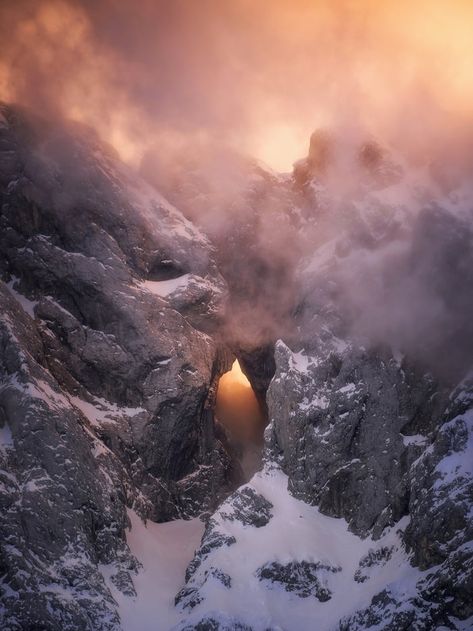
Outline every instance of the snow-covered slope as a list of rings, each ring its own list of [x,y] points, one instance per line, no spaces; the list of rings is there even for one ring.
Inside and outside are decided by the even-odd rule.
[[[270,408],[273,418],[267,434],[266,466],[252,480],[227,499],[210,519],[198,550],[186,573],[186,586],[177,595],[176,604],[183,617],[178,631],[202,628],[303,631],[309,624],[320,631],[376,629],[471,629],[471,600],[473,549],[472,401],[468,383],[462,383],[452,396],[440,428],[411,441],[401,434],[392,417],[393,428],[378,423],[368,415],[361,421],[373,435],[369,451],[345,451],[352,429],[346,421],[347,411],[334,418],[330,410],[341,403],[340,392],[349,408],[359,405],[351,400],[358,392],[354,383],[321,396],[301,388],[288,397],[287,373],[281,373],[271,387]],[[288,369],[305,376],[313,361],[302,361],[299,355]],[[286,385],[278,400],[276,391],[285,377]],[[379,515],[377,525],[366,530],[373,520],[373,511]],[[334,421],[323,424],[321,409]],[[395,515],[394,508],[404,502],[404,507]],[[294,498],[294,493],[303,496],[309,503]],[[276,460],[288,471],[290,477],[283,473]],[[333,483],[342,474],[342,486]],[[405,500],[400,500],[395,493],[405,493]],[[307,431],[315,433],[309,444]],[[300,469],[306,477],[298,482]],[[407,444],[399,450],[393,443]],[[380,476],[387,487],[380,489]],[[306,402],[307,396],[312,406],[312,414]],[[395,472],[401,462],[402,473]]]
[[[116,587],[110,577],[110,567],[105,565],[100,567],[113,596],[117,602],[122,631],[168,631],[178,622],[179,613],[174,606],[175,595],[180,588],[184,574],[202,535],[204,525],[198,518],[186,521],[180,520],[159,524],[149,521],[145,524],[135,511],[129,510],[130,526],[126,534],[126,540],[131,552],[138,562],[137,572],[133,579],[136,595],[125,594]]]
[[[350,532],[346,521],[325,516],[316,508],[294,498],[287,490],[288,479],[279,469],[267,467],[225,502],[213,516],[203,539],[198,565],[187,582],[185,591],[178,596],[178,609],[189,614],[181,628],[191,628],[191,624],[203,618],[234,618],[256,631],[280,628],[290,631],[306,629],[308,622],[321,631],[334,628],[341,618],[369,605],[372,597],[386,587],[409,590],[421,576],[421,571],[411,567],[397,531],[405,526],[406,518],[390,529],[376,542],[369,537],[362,539]],[[218,536],[222,543],[206,553],[207,549]]]

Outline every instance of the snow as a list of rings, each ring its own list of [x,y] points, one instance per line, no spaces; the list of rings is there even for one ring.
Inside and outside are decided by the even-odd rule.
[[[471,616],[467,619],[466,620],[462,620],[455,618],[454,617],[452,621],[456,624],[457,628],[458,629],[462,631],[471,631],[472,628],[473,630],[473,616]],[[439,629],[436,631],[439,631],[440,627]]]
[[[338,392],[344,394],[348,395],[352,395],[355,394],[356,390],[356,386],[352,381],[344,386],[338,389]]]
[[[432,193],[436,194],[438,191],[428,171],[428,168],[423,167],[415,168],[410,167],[403,170],[403,177],[398,181],[382,188],[372,191],[363,199],[363,203],[359,205],[359,209],[363,215],[366,210],[377,209],[383,209],[383,214],[389,210],[394,213],[397,219],[402,220],[403,216],[409,213],[417,212],[423,208],[426,200],[431,199]]]
[[[143,281],[139,283],[139,287],[143,290],[163,298],[169,297],[176,292],[188,292],[188,296],[192,299],[197,294],[201,295],[207,292],[218,295],[223,290],[220,286],[210,281],[207,277],[202,277],[191,273],[187,273],[175,278],[162,281]]]
[[[293,353],[290,362],[291,368],[293,368],[300,372],[306,372],[310,363],[311,358],[303,354],[303,351],[297,353]]]
[[[442,426],[441,431],[443,433],[448,432],[460,423],[462,423],[466,434],[465,441],[456,451],[453,451],[442,459],[437,465],[435,470],[439,477],[435,484],[436,489],[448,484],[458,483],[459,478],[471,478],[473,474],[473,409],[471,409],[464,414],[456,417],[452,420]]]
[[[339,354],[343,354],[347,349],[349,346],[348,342],[345,341],[333,335],[332,340],[332,344],[335,349]]]
[[[25,312],[33,318],[35,318],[34,307],[39,303],[36,301],[32,301],[27,298],[14,289],[14,285],[20,280],[13,276],[10,282],[5,284],[9,291],[21,306]]]
[[[405,435],[401,434],[402,439],[405,446],[415,445],[418,446],[423,446],[427,443],[428,439],[426,436],[420,434],[414,435]]]
[[[306,412],[315,409],[327,409],[329,405],[329,400],[326,396],[322,395],[320,396],[316,396],[309,400],[306,396],[303,400],[299,405],[299,409],[304,412]]]
[[[319,273],[322,268],[333,262],[333,261],[336,256],[337,239],[333,239],[322,245],[320,245],[310,257],[303,259],[300,265],[300,268],[309,280],[314,272]]]
[[[94,404],[75,396],[69,396],[70,402],[82,412],[93,426],[97,426],[104,422],[112,422],[118,417],[127,417],[131,418],[141,413],[145,412],[144,408],[139,408],[121,407],[108,401],[103,398],[93,397]]]
[[[4,448],[13,446],[13,439],[11,431],[7,423],[4,423],[4,425],[0,427],[0,449],[4,449]]]
[[[131,528],[127,533],[127,542],[132,553],[142,565],[138,575],[132,579],[137,593],[137,598],[128,597],[119,592],[109,579],[111,572],[109,566],[102,566],[102,573],[117,603],[123,631],[168,631],[178,622],[178,613],[174,606],[174,598],[184,582],[185,570],[199,544],[205,526],[199,519],[181,520],[159,524],[149,521],[145,524],[134,511],[129,509],[128,513],[131,523]]]
[[[289,369],[294,370],[300,373],[306,373],[311,365],[317,365],[317,358],[309,355],[305,354],[304,349],[298,352],[293,352],[282,340],[278,340],[276,345],[283,350],[288,357],[289,365]]]
[[[165,297],[171,294],[178,289],[181,290],[185,289],[188,285],[190,274],[185,274],[176,278],[163,281],[143,281],[140,285],[141,287],[150,292],[161,297]]]
[[[69,402],[64,395],[54,390],[45,380],[37,379],[25,384],[19,382],[15,376],[12,380],[12,384],[26,394],[35,399],[42,401],[52,408],[59,409],[63,409],[69,407]]]
[[[136,178],[128,177],[130,174],[129,170],[123,165],[116,165],[126,178],[127,192],[132,203],[142,216],[146,218],[150,224],[150,228],[154,228],[160,233],[167,232],[174,240],[181,238],[190,243],[208,246],[208,242],[205,236],[166,199],[154,188],[142,180],[137,183]]]
[[[219,532],[237,538],[234,545],[220,547],[204,559],[195,577],[197,585],[198,577],[212,566],[230,575],[232,582],[230,590],[208,580],[199,592],[206,597],[183,621],[195,623],[204,615],[214,611],[234,616],[258,631],[270,628],[281,628],[287,631],[303,631],[310,627],[322,631],[332,629],[341,618],[369,605],[372,597],[388,585],[393,590],[413,588],[420,575],[419,570],[412,568],[402,547],[396,528],[391,529],[379,540],[361,539],[349,531],[346,521],[322,515],[318,510],[292,497],[287,490],[287,477],[279,470],[264,470],[253,477],[249,485],[273,504],[273,517],[266,526],[259,528],[243,525],[239,522],[225,520],[222,515],[228,508],[225,503],[215,516]],[[324,577],[333,597],[326,602],[320,602],[315,597],[301,598],[274,584],[271,589],[257,579],[256,572],[262,565],[275,561],[283,564],[293,561],[319,562],[342,569]],[[354,577],[360,561],[371,549],[378,549],[386,546],[394,549],[390,560],[370,568],[368,579],[364,583],[355,582]],[[407,524],[399,522],[397,529]]]

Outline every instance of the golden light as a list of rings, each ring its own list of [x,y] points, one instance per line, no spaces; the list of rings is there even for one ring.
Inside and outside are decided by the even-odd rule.
[[[259,403],[249,381],[242,371],[239,362],[235,360],[230,371],[224,374],[220,379],[217,393],[216,408],[216,418],[230,433],[236,441],[243,444],[260,441],[264,427],[264,420]]]
[[[212,138],[218,137],[279,170],[289,171],[293,162],[305,155],[309,136],[316,127],[335,125],[365,127],[381,141],[395,139],[397,144],[411,146],[429,139],[434,147],[445,111],[455,120],[463,116],[469,124],[473,106],[473,35],[473,2],[469,0],[283,0],[255,3],[239,0],[229,3],[177,3],[178,7],[168,14],[161,3],[143,3],[140,29],[117,17],[135,14],[133,4],[127,0],[116,2],[117,14],[102,22],[101,3],[76,3],[71,0],[42,0],[32,3],[0,3],[0,25],[4,25],[0,66],[0,99],[43,108],[52,105],[67,116],[91,125],[132,165],[137,165],[146,148],[159,142],[165,129],[190,139],[201,132]]]
[[[251,388],[250,382],[242,370],[238,360],[235,360],[230,371],[224,374],[220,381],[221,386],[225,387],[225,385],[230,386],[235,384],[239,384],[247,388]]]
[[[249,152],[255,155],[266,164],[277,171],[283,172],[291,170],[293,164],[296,159],[302,157],[306,154],[308,137],[306,129],[280,122],[269,126],[261,125],[258,132],[251,138]]]

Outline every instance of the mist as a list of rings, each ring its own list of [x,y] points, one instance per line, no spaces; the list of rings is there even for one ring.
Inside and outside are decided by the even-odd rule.
[[[193,3],[182,0],[143,0],[137,10],[136,3],[111,0],[5,1],[0,8],[2,55],[0,63],[0,98],[63,114],[91,125],[131,163],[138,164],[146,148],[161,141],[176,144],[208,139],[220,141],[262,160],[277,170],[290,170],[292,163],[305,154],[308,137],[315,128],[337,125],[352,129],[365,128],[383,139],[407,146],[412,151],[428,153],[449,127],[461,128],[470,117],[473,94],[471,79],[473,6],[466,0],[373,1],[281,0],[266,2],[203,0]]]
[[[471,191],[466,193],[460,210],[448,206],[473,172],[473,85],[471,81],[473,5],[468,0],[344,1],[275,0],[268,2],[202,0],[198,2],[145,0],[139,3],[116,1],[6,1],[0,7],[2,54],[0,61],[0,98],[26,106],[49,120],[71,119],[91,126],[120,156],[206,232],[221,253],[219,265],[233,292],[227,323],[227,336],[244,347],[260,346],[291,335],[297,313],[326,299],[334,304],[346,322],[351,336],[371,344],[384,344],[411,351],[436,368],[440,365],[457,376],[466,369],[473,349],[472,315],[472,282]],[[385,232],[389,242],[370,242],[371,227],[359,226],[354,204],[381,184],[360,160],[360,152],[367,141],[381,152],[380,162],[396,187],[409,172],[426,173],[425,194],[409,199],[409,208],[398,233]],[[311,258],[322,244],[343,239],[345,252],[330,269],[314,272]],[[315,129],[328,130],[335,140],[322,165],[308,140]],[[309,178],[317,179],[330,203],[310,191]]]

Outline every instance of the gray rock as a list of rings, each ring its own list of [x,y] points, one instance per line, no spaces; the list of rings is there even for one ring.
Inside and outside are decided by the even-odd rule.
[[[200,545],[186,571],[185,579],[187,584],[190,582],[204,560],[215,550],[223,546],[230,546],[236,543],[235,537],[219,532],[217,523],[212,518],[208,522],[201,541]]]
[[[303,364],[298,364],[293,353],[286,345],[279,343],[276,349],[276,373],[268,392],[268,406],[272,422],[268,435],[269,457],[277,458],[290,478],[290,489],[298,497],[309,503],[319,505],[322,511],[330,515],[345,518],[355,533],[365,535],[374,528],[380,534],[384,527],[395,524],[407,512],[409,493],[406,476],[408,467],[418,453],[404,443],[402,432],[414,423],[421,425],[432,410],[435,415],[435,396],[439,388],[429,375],[423,375],[408,365],[399,365],[389,354],[348,347],[340,352],[331,344],[321,347],[319,355],[302,357]]]
[[[7,123],[0,128],[0,277],[0,369],[0,425],[5,444],[1,446],[1,603],[2,629],[118,630],[120,626],[115,604],[100,568],[105,565],[112,584],[125,594],[134,595],[133,574],[138,568],[126,545],[127,506],[143,516],[158,521],[209,513],[237,484],[242,473],[214,425],[212,410],[218,376],[232,364],[230,353],[209,335],[219,329],[227,298],[227,288],[217,269],[209,241],[173,207],[121,163],[111,149],[86,128],[60,121],[51,124],[17,108],[0,105]]]
[[[409,471],[410,493],[409,511],[411,519],[406,531],[405,539],[408,549],[413,551],[415,564],[422,569],[427,569],[445,561],[451,553],[462,548],[466,542],[473,540],[473,524],[470,511],[473,504],[472,453],[473,423],[473,386],[471,377],[462,383],[452,394],[450,403],[446,411],[444,421],[437,431],[434,442],[415,462]]]
[[[189,624],[185,623],[174,628],[172,631],[253,631],[252,627],[245,624],[232,617],[219,613],[220,614],[206,616],[195,622]],[[270,629],[265,631],[271,631]]]
[[[360,560],[358,568],[354,575],[354,580],[357,582],[362,583],[370,578],[369,569],[375,566],[383,566],[390,560],[393,552],[393,546],[389,547],[383,546],[383,547],[369,551],[367,555]]]
[[[212,410],[219,376],[230,367],[233,356],[221,341],[223,335],[248,376],[270,421],[265,437],[265,466],[283,467],[292,494],[331,516],[346,519],[353,534],[377,540],[389,526],[403,525],[402,537],[417,578],[406,585],[384,585],[368,604],[339,622],[339,630],[465,628],[472,615],[472,380],[451,389],[471,364],[473,334],[471,314],[472,258],[470,218],[445,207],[424,192],[410,196],[415,209],[389,202],[389,188],[400,183],[404,171],[376,140],[344,144],[332,134],[314,133],[307,158],[297,164],[292,176],[276,176],[250,160],[231,157],[231,171],[238,183],[231,195],[192,157],[165,182],[165,194],[205,229],[213,244],[171,205],[120,163],[113,151],[82,126],[63,123],[48,124],[16,108],[1,106],[6,123],[0,127],[0,277],[0,425],[0,626],[7,629],[115,631],[121,627],[110,587],[132,597],[137,563],[126,546],[127,507],[155,521],[213,513],[175,602],[185,617],[178,629],[252,631],[247,623],[220,612],[204,611],[205,597],[215,589],[231,595],[233,577],[218,567],[218,551],[237,542],[224,528],[237,520],[249,540],[277,516],[277,508],[247,485],[222,502],[241,481],[241,471],[223,431],[214,423]],[[321,606],[333,596],[325,579],[340,568],[306,559],[281,564],[272,557],[257,572],[262,590],[278,587]],[[356,590],[371,586],[370,575],[405,552],[378,544],[361,559],[352,579]],[[346,164],[355,165],[358,177],[341,192],[332,189],[329,178]],[[231,209],[229,222],[213,222],[222,209]],[[399,287],[398,267],[410,281]]]
[[[230,360],[201,328],[216,328],[226,297],[225,285],[216,268],[208,241],[168,203],[131,173],[88,130],[59,123],[52,128],[15,109],[2,107],[10,126],[1,129],[3,145],[16,155],[11,171],[3,170],[0,252],[0,268],[7,279],[13,279],[14,290],[35,302],[34,313],[39,323],[49,369],[60,385],[87,402],[97,396],[124,408],[138,408],[132,424],[126,417],[113,425],[104,421],[100,430],[102,440],[118,455],[148,503],[149,514],[154,520],[199,513],[208,507],[193,504],[191,487],[195,479],[199,497],[203,499],[202,486],[213,489],[210,499],[221,486],[230,488],[239,473],[214,434],[209,391]],[[176,282],[176,290],[170,292],[165,282]],[[207,476],[220,478],[215,485]]]
[[[180,609],[189,611],[202,602],[204,599],[201,593],[201,589],[208,581],[213,579],[217,581],[226,588],[230,590],[232,581],[230,576],[226,573],[213,566],[204,572],[202,583],[198,586],[191,587],[187,586],[183,587],[178,593],[175,598],[175,605],[179,607]]]
[[[222,519],[230,521],[236,520],[245,525],[251,526],[259,528],[267,525],[272,517],[271,509],[273,508],[272,504],[265,498],[259,494],[251,487],[242,487],[231,496],[229,497],[220,513]],[[230,511],[225,510],[225,506],[231,507]]]
[[[323,576],[330,572],[332,573],[341,571],[341,568],[318,563],[313,563],[305,561],[293,561],[284,565],[278,562],[274,562],[268,563],[258,569],[257,574],[259,580],[265,582],[269,589],[280,586],[288,592],[290,592],[302,598],[313,596],[321,602],[325,602],[331,599],[331,591],[327,586]]]
[[[75,630],[116,629],[120,625],[115,602],[100,571],[100,565],[109,565],[117,586],[125,593],[134,594],[132,576],[138,566],[125,544],[127,479],[121,464],[110,451],[102,458],[95,456],[101,445],[79,412],[64,395],[46,368],[41,336],[37,326],[0,283],[0,301],[2,312],[0,327],[0,435],[0,501],[2,509],[0,523],[1,576],[0,583],[0,626],[5,629],[47,628],[53,630]]]

